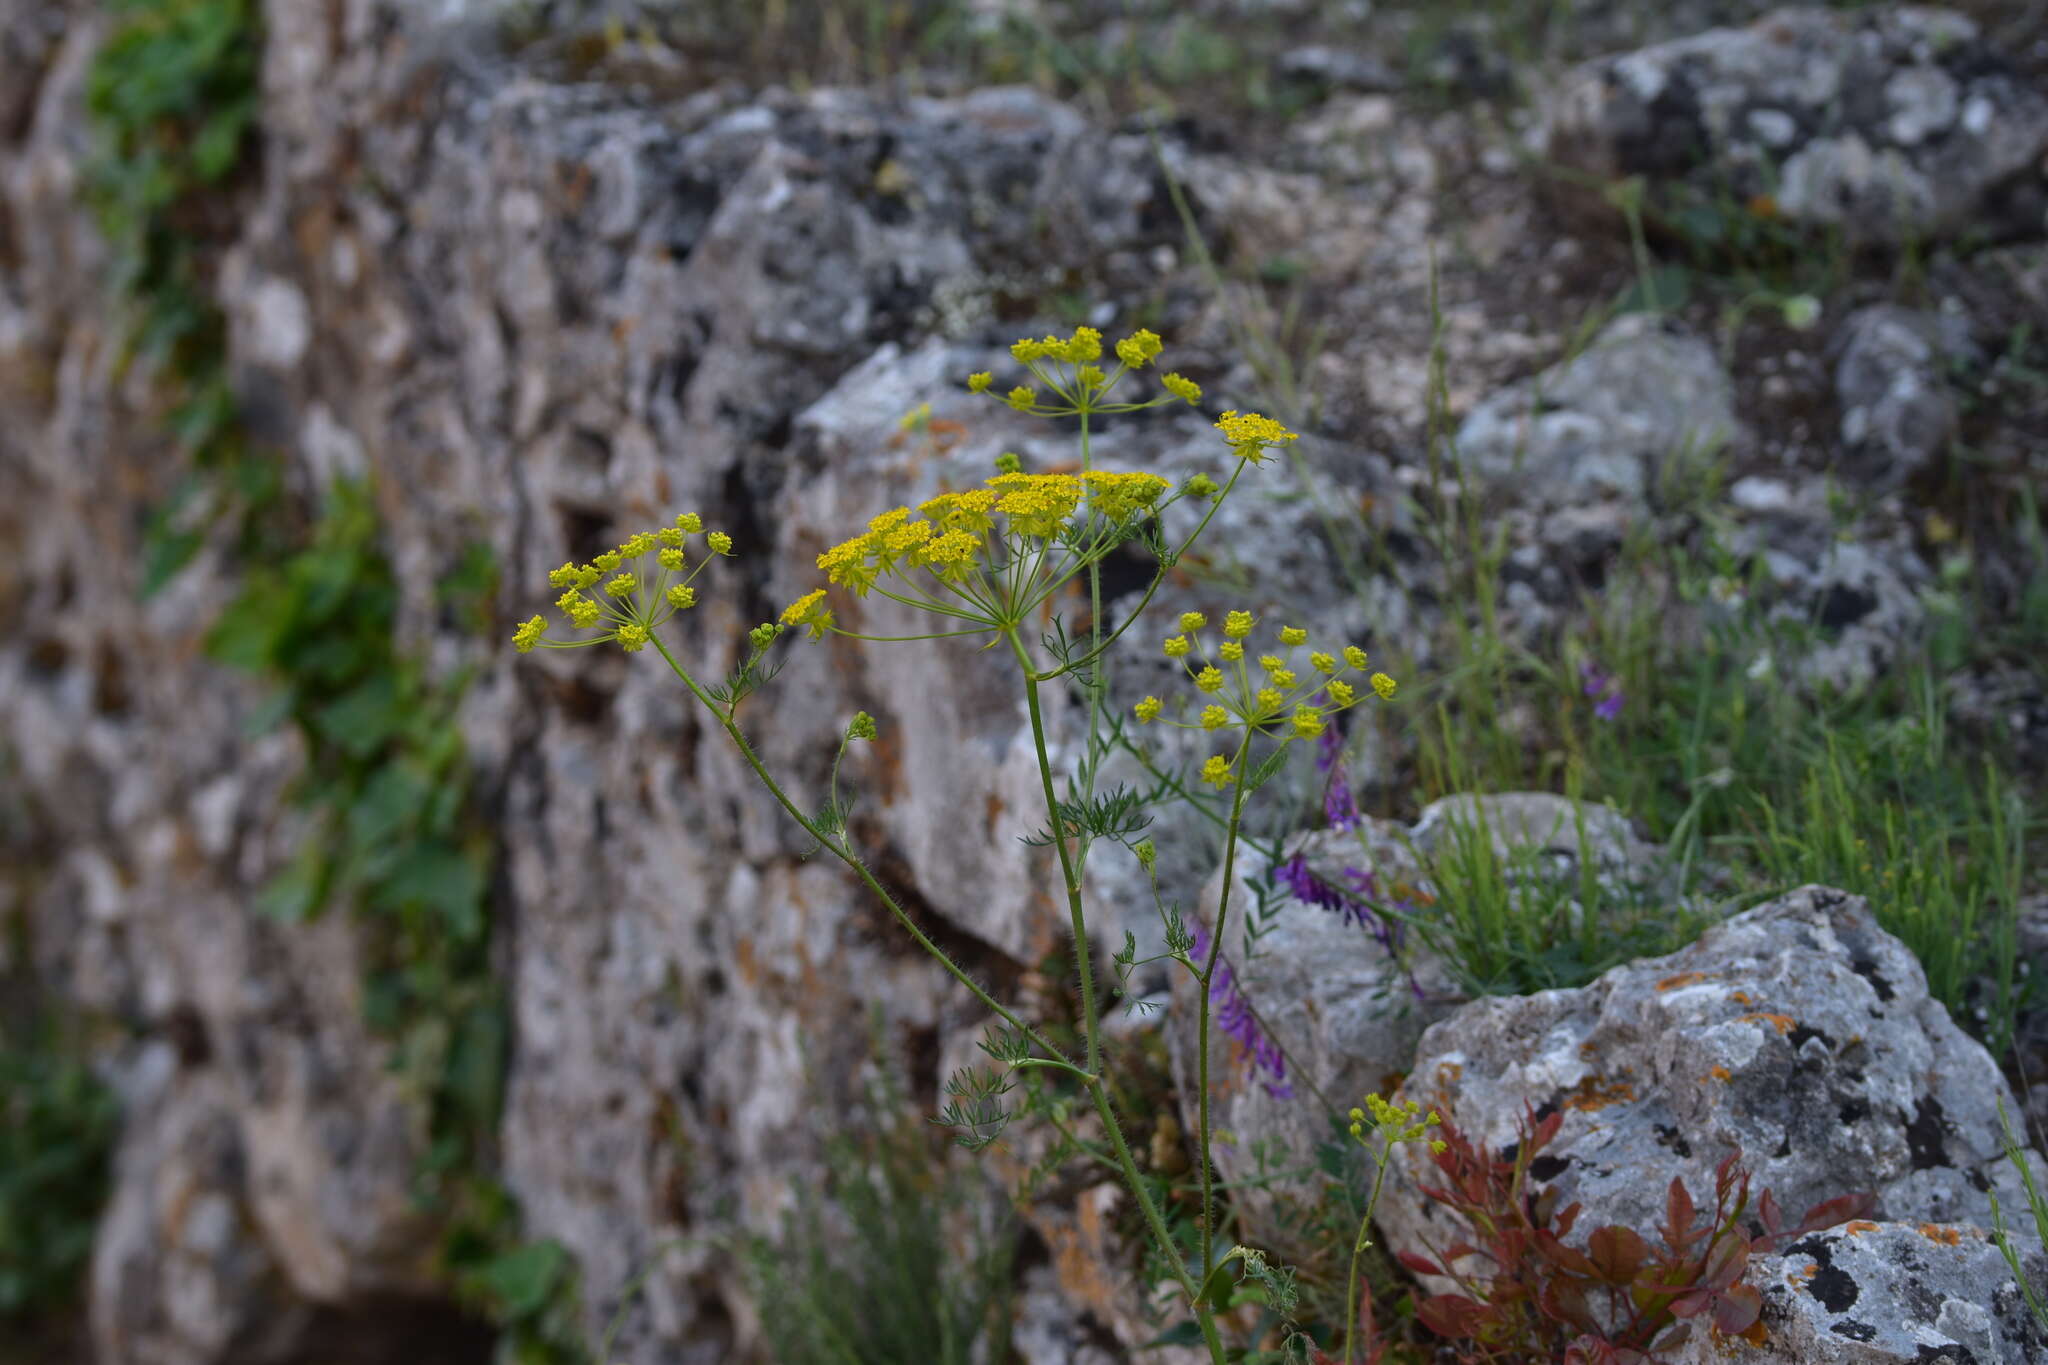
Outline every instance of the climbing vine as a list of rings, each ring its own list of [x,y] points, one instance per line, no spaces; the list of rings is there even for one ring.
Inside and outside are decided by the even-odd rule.
[[[212,262],[237,223],[231,206],[258,153],[260,17],[254,0],[114,0],[113,25],[89,72],[86,100],[100,139],[86,192],[113,257],[115,289],[126,310],[122,362],[150,365],[180,460],[146,531],[140,590],[156,592],[223,526],[243,584],[205,641],[213,660],[262,676],[275,687],[259,726],[291,725],[303,742],[305,763],[294,792],[303,823],[294,857],[256,895],[258,911],[292,924],[345,904],[366,928],[365,1013],[375,1033],[391,1042],[393,1067],[425,1117],[429,1145],[415,1175],[415,1195],[442,1216],[442,1265],[458,1298],[499,1326],[509,1358],[527,1365],[577,1362],[574,1270],[559,1244],[521,1242],[517,1204],[494,1174],[507,1048],[507,1008],[491,962],[490,876],[495,853],[455,718],[469,676],[437,676],[400,646],[396,628],[401,586],[386,553],[372,486],[339,481],[304,502],[286,494],[284,458],[250,439],[229,378],[226,318],[212,297]],[[487,546],[463,546],[437,591],[442,608],[462,616],[487,615],[497,576]]]

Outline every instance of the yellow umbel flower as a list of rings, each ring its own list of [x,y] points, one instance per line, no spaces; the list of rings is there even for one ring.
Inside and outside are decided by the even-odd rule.
[[[833,627],[833,614],[824,604],[825,589],[815,589],[796,600],[783,611],[780,618],[781,624],[788,627],[807,627],[811,640],[819,639]]]
[[[1167,373],[1161,380],[1162,386],[1170,393],[1191,405],[1198,403],[1202,395],[1202,389],[1198,384],[1177,373]]]
[[[603,573],[609,573],[618,568],[622,558],[615,552],[607,551],[594,557],[593,563]]]
[[[701,516],[694,513],[682,513],[675,518],[675,526],[686,534],[695,534],[701,532],[702,528]]]
[[[1279,639],[1283,645],[1292,646],[1299,646],[1307,643],[1308,635],[1306,629],[1296,626],[1288,626],[1280,628]]]
[[[655,547],[656,541],[651,532],[637,532],[619,547],[621,555],[627,559],[637,558]]]
[[[1325,725],[1319,713],[1311,707],[1300,707],[1293,713],[1292,724],[1296,736],[1302,738],[1316,738],[1324,732]]]
[[[630,653],[642,650],[650,640],[650,633],[645,627],[635,624],[628,624],[618,627],[617,640],[623,650]]]
[[[967,387],[970,393],[979,394],[986,392],[993,382],[993,374],[989,372],[977,372],[969,375],[967,382]]]
[[[1355,699],[1354,688],[1348,683],[1341,680],[1332,680],[1325,684],[1325,692],[1340,708],[1350,706]]]
[[[1181,614],[1178,621],[1179,627],[1183,632],[1193,632],[1198,631],[1205,627],[1207,623],[1206,617],[1200,612],[1189,611]]]
[[[1363,671],[1368,667],[1368,657],[1365,651],[1354,645],[1346,645],[1343,651],[1344,660],[1350,667]]]
[[[1177,635],[1164,640],[1162,648],[1165,655],[1170,658],[1181,658],[1187,656],[1191,650],[1191,642],[1184,636]]]
[[[1269,715],[1279,709],[1285,696],[1278,688],[1268,687],[1257,690],[1255,697],[1258,715]]]
[[[1073,334],[1060,348],[1060,357],[1070,363],[1078,365],[1098,360],[1102,356],[1101,333],[1092,327],[1082,326],[1076,328]]]
[[[1036,403],[1035,390],[1029,386],[1016,386],[1006,396],[1006,401],[1012,409],[1022,412],[1029,412]]]
[[[686,561],[683,552],[678,548],[668,547],[660,550],[657,556],[657,561],[661,568],[672,572],[680,571],[686,567]]]
[[[1391,699],[1396,690],[1396,681],[1388,675],[1382,672],[1376,672],[1368,679],[1375,693],[1383,700]]]
[[[1257,661],[1260,667],[1269,674],[1279,671],[1285,667],[1284,661],[1274,655],[1267,654],[1259,656]]]
[[[615,598],[622,598],[634,592],[638,586],[638,578],[632,573],[623,573],[605,583],[603,589],[606,595]]]
[[[1163,350],[1161,339],[1148,329],[1140,329],[1133,334],[1117,342],[1114,349],[1120,361],[1130,369],[1141,369]]]
[[[721,532],[710,532],[706,538],[706,543],[712,551],[723,556],[731,555],[733,544],[732,538],[728,534]]]
[[[1270,671],[1269,676],[1270,680],[1275,687],[1285,690],[1291,689],[1297,685],[1298,679],[1294,671],[1282,668]]]
[[[521,626],[514,632],[513,641],[516,649],[521,653],[528,653],[543,639],[546,629],[546,624],[543,617],[536,615]]]
[[[550,572],[548,579],[551,586],[562,588],[579,586],[580,569],[571,561]]]
[[[1241,640],[1251,634],[1254,624],[1254,617],[1247,611],[1232,611],[1227,614],[1223,630],[1225,635],[1234,640]]]
[[[1224,433],[1225,438],[1239,457],[1255,464],[1261,462],[1265,450],[1294,441],[1299,437],[1278,422],[1254,413],[1241,413],[1236,410],[1226,410],[1214,425]]]
[[[558,603],[573,625],[581,629],[588,629],[597,625],[602,618],[603,612],[599,604],[594,600],[573,594],[573,600]]]
[[[1214,755],[1205,761],[1200,774],[1202,779],[1219,788],[1228,787],[1234,779],[1229,760],[1221,755]]]
[[[679,548],[685,543],[686,536],[679,528],[672,526],[663,528],[656,533],[657,538],[664,547]]]
[[[1100,471],[1089,471],[1080,476],[1088,487],[1091,506],[1112,522],[1122,522],[1140,510],[1151,506],[1170,487],[1166,479],[1147,473],[1116,473]]]
[[[668,588],[665,595],[670,606],[678,610],[690,608],[695,604],[696,597],[695,590],[688,585],[678,584]]]
[[[1198,690],[1212,694],[1221,690],[1225,682],[1223,674],[1214,665],[1205,668],[1194,678],[1194,684]]]
[[[1150,723],[1158,717],[1162,709],[1162,703],[1158,697],[1148,695],[1134,706],[1134,714],[1140,723]]]
[[[1013,531],[1029,536],[1046,538],[1056,535],[1078,506],[1083,490],[1083,483],[1073,476],[1053,474],[1043,475],[1011,474],[1005,473],[986,481],[992,486],[1002,491],[995,506],[1008,520]]]
[[[932,569],[943,580],[960,581],[973,569],[976,554],[982,546],[981,536],[954,529],[934,538],[914,555],[914,561]]]
[[[1244,654],[1244,649],[1241,642],[1233,640],[1223,642],[1219,647],[1220,657],[1225,661],[1236,663],[1242,661]]]
[[[1230,714],[1223,706],[1213,704],[1204,708],[1200,716],[1201,724],[1204,729],[1211,730],[1221,728],[1229,722]]]
[[[1327,652],[1317,651],[1310,654],[1310,663],[1317,671],[1326,675],[1335,672],[1337,665],[1336,659]]]

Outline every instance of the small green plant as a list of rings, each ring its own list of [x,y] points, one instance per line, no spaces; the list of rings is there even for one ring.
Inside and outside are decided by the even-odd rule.
[[[895,1365],[906,1360],[951,1365],[1004,1360],[1008,1352],[1016,1228],[1005,1210],[991,1221],[971,1206],[981,1194],[977,1177],[945,1176],[918,1123],[857,1136],[841,1134],[827,1146],[827,1187],[803,1192],[778,1241],[755,1237],[745,1249],[749,1277],[764,1308],[763,1327],[775,1359],[830,1365]],[[827,1202],[847,1221],[850,1238],[834,1237]],[[954,1242],[956,1232],[968,1239],[964,1248]]]
[[[71,1298],[89,1256],[106,1187],[111,1150],[118,1128],[118,1107],[112,1094],[84,1064],[60,1056],[45,1045],[15,1047],[0,1037],[0,1323],[61,1305]]]
[[[1135,1160],[1116,1106],[1087,922],[1083,870],[1098,847],[1121,846],[1150,877],[1155,865],[1142,798],[1101,782],[1103,763],[1131,747],[1127,725],[1167,724],[1213,736],[1217,751],[1170,787],[1183,796],[1199,781],[1223,833],[1224,887],[1231,887],[1246,799],[1278,771],[1292,742],[1321,737],[1333,716],[1369,696],[1391,697],[1396,685],[1354,645],[1315,650],[1299,626],[1262,633],[1250,611],[1227,611],[1215,637],[1203,612],[1182,613],[1160,647],[1186,677],[1185,694],[1140,700],[1128,720],[1110,712],[1100,659],[1139,622],[1169,570],[1187,553],[1247,472],[1297,436],[1266,416],[1227,410],[1215,424],[1234,460],[1224,482],[1197,474],[1175,487],[1160,475],[1095,469],[1090,429],[1105,416],[1200,399],[1198,385],[1167,373],[1156,397],[1119,396],[1162,353],[1160,338],[1143,329],[1113,345],[1114,369],[1105,368],[1101,333],[1083,326],[1070,336],[1018,341],[1011,353],[1032,381],[998,392],[991,372],[969,376],[966,387],[1022,413],[1078,420],[1081,473],[1031,474],[1007,453],[984,484],[879,513],[865,530],[818,556],[828,582],[752,632],[744,662],[722,685],[700,680],[671,653],[659,631],[697,601],[696,581],[712,559],[733,553],[734,541],[686,512],[671,526],[638,534],[587,564],[566,563],[551,575],[561,613],[582,635],[557,641],[540,615],[520,626],[513,640],[519,650],[616,644],[630,654],[652,648],[718,725],[774,800],[822,848],[847,866],[915,941],[999,1020],[981,1046],[995,1066],[955,1074],[941,1118],[968,1148],[986,1147],[1021,1113],[1041,1118],[1061,1136],[1057,1155],[1090,1158],[1122,1176],[1214,1362],[1226,1360],[1209,1280],[1232,1256],[1219,1257],[1210,1106],[1210,1013],[1231,903],[1226,889],[1204,951],[1178,910],[1160,903],[1166,955],[1196,979],[1198,1208],[1190,1257],[1163,1215],[1155,1186]],[[1062,1042],[993,996],[928,937],[856,852],[835,766],[823,807],[808,810],[770,774],[737,722],[739,706],[774,675],[778,640],[792,630],[883,644],[904,640],[952,640],[1001,649],[1015,663],[1036,755],[1046,823],[1025,842],[1052,849],[1073,943],[1080,1035]],[[1111,629],[1103,614],[1102,561],[1127,544],[1157,565],[1139,603]],[[840,624],[832,591],[883,600],[933,623],[918,633],[876,636]],[[1074,694],[1085,731],[1069,770],[1055,764],[1047,735],[1044,694],[1054,686]],[[843,731],[837,756],[877,733],[864,714]],[[1086,609],[1085,629],[1070,630],[1060,609]],[[1100,1136],[1082,1135],[1075,1120],[1092,1112]],[[1120,973],[1137,964],[1128,952],[1117,959]]]
[[[1998,1106],[2004,1154],[2022,1179],[2037,1236],[2044,1248],[2048,1248],[2048,1201],[2038,1188],[2027,1152],[2017,1137],[2001,1097]],[[1995,1192],[1987,1191],[1990,1199],[1994,1226],[1994,1239],[2013,1274],[2033,1316],[2044,1331],[2048,1331],[2048,1308],[2022,1264],[2019,1252],[2014,1245]]]

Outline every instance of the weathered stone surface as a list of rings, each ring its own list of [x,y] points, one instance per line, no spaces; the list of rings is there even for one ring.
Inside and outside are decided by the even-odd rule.
[[[1745,436],[1734,412],[1731,385],[1710,345],[1654,315],[1637,313],[1618,318],[1579,353],[1536,376],[1489,396],[1466,417],[1457,435],[1455,454],[1487,485],[1513,488],[1523,501],[1575,505],[1610,497],[1637,506],[1660,474],[1705,463]]]
[[[1681,1365],[1721,1365],[1735,1359],[1762,1365],[1993,1365],[2031,1365],[2048,1355],[2048,1335],[2032,1317],[2020,1286],[1997,1248],[1978,1227],[1935,1223],[1859,1222],[1805,1236],[1779,1254],[1752,1259],[1746,1281],[1762,1291],[1764,1342],[1760,1349],[1697,1330],[1672,1358]],[[2048,1280],[2048,1263],[2037,1253],[2023,1261],[2036,1285]]]
[[[1837,338],[1836,390],[1842,412],[1840,435],[1844,453],[1856,474],[1880,488],[1895,488],[1910,476],[1930,467],[1945,453],[1958,428],[1957,404],[1946,377],[1949,363],[1969,352],[1969,338],[1956,319],[1880,304],[1851,315]]]
[[[1897,940],[1879,930],[1863,901],[1810,886],[1721,923],[1678,954],[1617,967],[1586,988],[1475,1002],[1423,1035],[1406,1088],[1410,1097],[1445,1108],[1477,1144],[1497,1151],[1514,1141],[1524,1102],[1565,1116],[1541,1174],[1563,1203],[1581,1203],[1580,1235],[1607,1222],[1654,1229],[1669,1179],[1682,1177],[1697,1198],[1711,1193],[1713,1166],[1738,1148],[1757,1194],[1768,1188],[1790,1216],[1833,1196],[1864,1189],[1876,1194],[1876,1219],[1989,1227],[1989,1189],[2009,1208],[2024,1206],[2024,1195],[1999,1146],[1996,1103],[2014,1104],[1994,1061],[1928,995],[1920,966]],[[1405,1183],[1390,1186],[1378,1220],[1392,1247],[1417,1250],[1450,1241],[1452,1218]],[[1417,1174],[1421,1159],[1404,1148],[1403,1167]]]
[[[2048,97],[2019,80],[1986,47],[1972,22],[1950,11],[1888,6],[1851,15],[1814,8],[1781,10],[1745,29],[1719,29],[1587,64],[1551,99],[1544,138],[1551,157],[1608,181],[1641,174],[1703,203],[1745,203],[1767,195],[1772,213],[1803,225],[1838,229],[1851,241],[1895,244],[1970,231],[2040,233],[2043,223],[2042,152],[2048,149]]]

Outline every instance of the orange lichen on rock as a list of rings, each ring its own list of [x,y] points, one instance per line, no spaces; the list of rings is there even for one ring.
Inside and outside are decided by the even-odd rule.
[[[1844,1225],[1844,1231],[1848,1234],[1854,1236],[1879,1229],[1880,1223],[1864,1220],[1853,1220]]]
[[[1629,1082],[1619,1080],[1603,1085],[1597,1075],[1587,1076],[1562,1102],[1563,1107],[1586,1113],[1596,1112],[1612,1105],[1634,1100],[1637,1095]]]
[[[1770,1023],[1781,1036],[1789,1034],[1796,1025],[1796,1021],[1793,1017],[1783,1014],[1760,1012],[1754,1012],[1740,1016],[1738,1022],[1762,1021]]]
[[[1754,1003],[1753,998],[1746,992],[1738,990],[1731,993],[1731,1000],[1739,1004],[1747,1006]]]
[[[1960,1244],[1961,1238],[1959,1230],[1953,1227],[1924,1222],[1918,1227],[1921,1235],[1931,1241],[1948,1246],[1956,1246]]]
[[[1723,1082],[1731,1080],[1731,1072],[1724,1066],[1717,1064],[1710,1068],[1709,1073],[1700,1079],[1705,1080],[1710,1079]]]
[[[1660,992],[1666,992],[1710,980],[1710,974],[1702,971],[1688,971],[1661,979],[1656,984],[1656,989]]]

